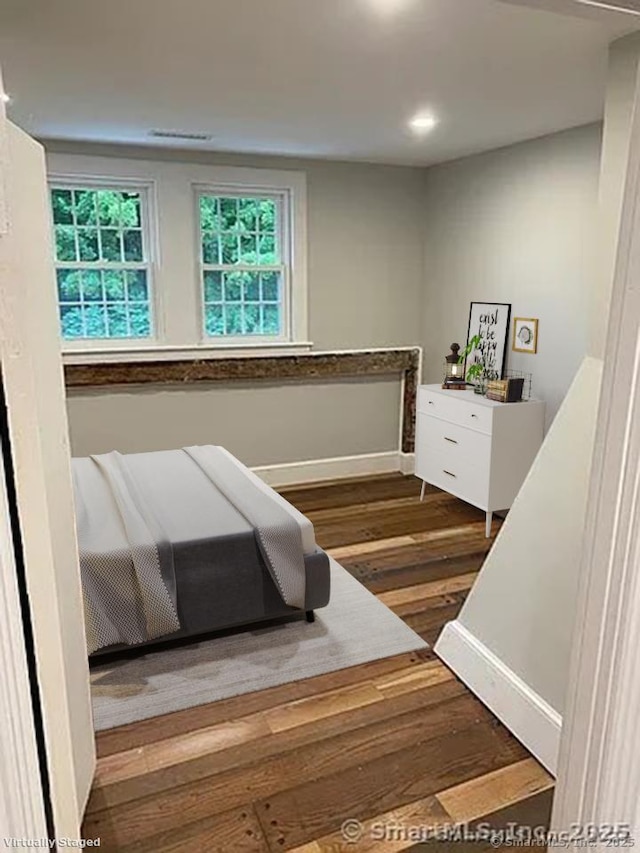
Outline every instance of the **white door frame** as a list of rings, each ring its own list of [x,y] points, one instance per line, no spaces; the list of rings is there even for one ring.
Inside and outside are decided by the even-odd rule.
[[[42,838],[48,836],[41,782],[36,734],[33,716],[30,683],[17,578],[13,536],[6,485],[4,462],[0,447],[0,717],[0,826],[3,837],[26,838]]]
[[[640,839],[640,350],[640,91],[636,85],[635,101],[605,355],[605,362],[590,487],[575,634],[561,742],[558,779],[553,818],[554,829],[566,829],[571,825],[629,824],[637,845]],[[605,850],[604,838],[597,848]]]
[[[14,533],[12,527],[3,452],[9,452],[2,444],[0,433],[0,758],[0,829],[3,837],[39,838],[48,836],[40,772],[38,749],[33,713],[31,688],[16,566]],[[0,242],[5,238],[8,226],[5,203],[4,176],[1,164],[6,162],[7,152],[4,100],[0,100]],[[0,75],[0,94],[3,89]],[[0,363],[0,383],[2,367]]]

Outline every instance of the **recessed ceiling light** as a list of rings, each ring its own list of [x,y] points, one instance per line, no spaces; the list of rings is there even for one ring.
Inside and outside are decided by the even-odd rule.
[[[383,18],[388,18],[406,11],[417,2],[415,0],[365,0],[365,3],[369,5],[377,15]]]
[[[429,113],[419,113],[412,118],[409,122],[409,127],[417,134],[424,134],[430,132],[438,123],[436,117]]]
[[[9,104],[11,101],[11,96],[4,92],[0,92],[0,100],[2,103]]]

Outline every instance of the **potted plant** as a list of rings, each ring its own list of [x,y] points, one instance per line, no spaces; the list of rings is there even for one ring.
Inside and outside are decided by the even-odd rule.
[[[485,371],[485,367],[480,346],[482,342],[480,335],[474,335],[468,342],[466,346],[460,354],[459,359],[460,364],[464,363],[466,359],[472,352],[477,351],[476,359],[467,369],[465,378],[468,383],[474,385],[474,392],[478,394],[484,394],[485,390],[484,377]]]

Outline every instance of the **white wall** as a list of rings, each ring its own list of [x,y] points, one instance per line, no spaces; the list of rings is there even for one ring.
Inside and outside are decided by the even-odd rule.
[[[180,276],[186,288],[194,288],[197,280],[195,227],[190,179],[206,180],[206,166],[214,164],[303,171],[307,175],[308,262],[310,313],[310,338],[316,349],[376,347],[420,343],[421,321],[414,308],[421,300],[423,280],[423,246],[422,212],[424,169],[284,158],[191,152],[119,146],[45,142],[49,172],[153,177],[157,181],[160,217],[180,229],[180,238],[172,248],[171,257],[162,261],[171,266],[171,275]]]
[[[594,124],[424,170],[405,168],[110,146],[49,143],[49,168],[55,171],[105,171],[155,176],[168,184],[160,194],[165,217],[186,224],[169,182],[193,163],[305,170],[308,182],[308,225],[310,336],[316,349],[425,344],[425,381],[439,381],[450,342],[465,342],[470,300],[511,301],[514,315],[540,318],[539,346],[537,355],[513,353],[509,342],[508,365],[534,374],[534,394],[547,402],[547,423],[551,422],[588,348],[589,319],[595,284],[594,247],[601,127]],[[253,465],[397,450],[399,426],[399,383],[363,381],[282,387],[276,394],[258,386],[173,391],[146,389],[134,400],[132,393],[73,393],[69,403],[73,451],[78,455],[116,448],[128,452],[145,445],[167,447],[195,440],[220,441]],[[185,287],[192,287],[196,276],[193,241],[184,238],[181,253],[170,260],[176,275],[184,275]],[[269,439],[256,444],[250,423],[280,424],[269,431]],[[157,426],[150,433],[146,425],[152,420]]]
[[[602,360],[586,357],[563,404],[456,621],[447,625],[434,650],[551,772],[556,772],[560,729],[567,684],[586,511],[602,366]]]
[[[547,403],[547,422],[551,422],[587,350],[588,321],[592,291],[601,129],[600,125],[582,127],[427,169],[425,206],[425,270],[427,299],[424,308],[425,374],[429,381],[440,380],[443,361],[451,341],[466,342],[469,305],[471,301],[511,302],[513,316],[536,317],[540,319],[537,355],[514,353],[509,339],[507,366],[533,373],[533,393]]]
[[[185,288],[193,288],[197,276],[194,239],[189,238],[183,195],[173,185],[198,164],[240,165],[305,171],[307,175],[308,216],[308,256],[310,336],[315,349],[343,349],[420,344],[422,329],[420,306],[423,296],[423,231],[421,223],[424,170],[410,168],[129,148],[47,143],[49,171],[153,176],[157,179],[161,215],[186,233],[172,248],[170,262],[174,275],[184,278]],[[148,389],[133,393],[85,392],[72,394],[69,405],[73,453],[79,455],[115,449],[125,452],[203,442],[222,443],[249,464],[255,465],[398,450],[400,381],[370,381],[365,377],[357,381],[282,385],[278,390],[263,384],[232,388]],[[256,424],[262,425],[261,441],[256,441]]]
[[[399,449],[400,383],[392,378],[365,380],[316,381],[312,384],[293,382],[236,383],[219,387],[201,384],[186,390],[177,386],[166,388],[133,387],[122,391],[70,393],[68,403],[73,453],[80,456],[117,450],[124,452],[141,452],[201,444],[221,444],[249,466],[380,453]]]
[[[563,712],[577,585],[577,569],[580,558],[602,365],[600,359],[586,358],[549,432],[542,448],[458,617],[464,626],[516,673],[526,673],[526,683],[559,713]]]

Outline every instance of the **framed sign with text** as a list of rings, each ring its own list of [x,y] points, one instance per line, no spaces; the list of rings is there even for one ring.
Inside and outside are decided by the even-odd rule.
[[[510,325],[511,304],[486,302],[471,302],[470,309],[467,342],[477,335],[480,339],[480,345],[469,354],[468,361],[472,363],[477,362],[483,363],[485,368],[484,375],[485,379],[501,379],[504,373],[509,329]]]

